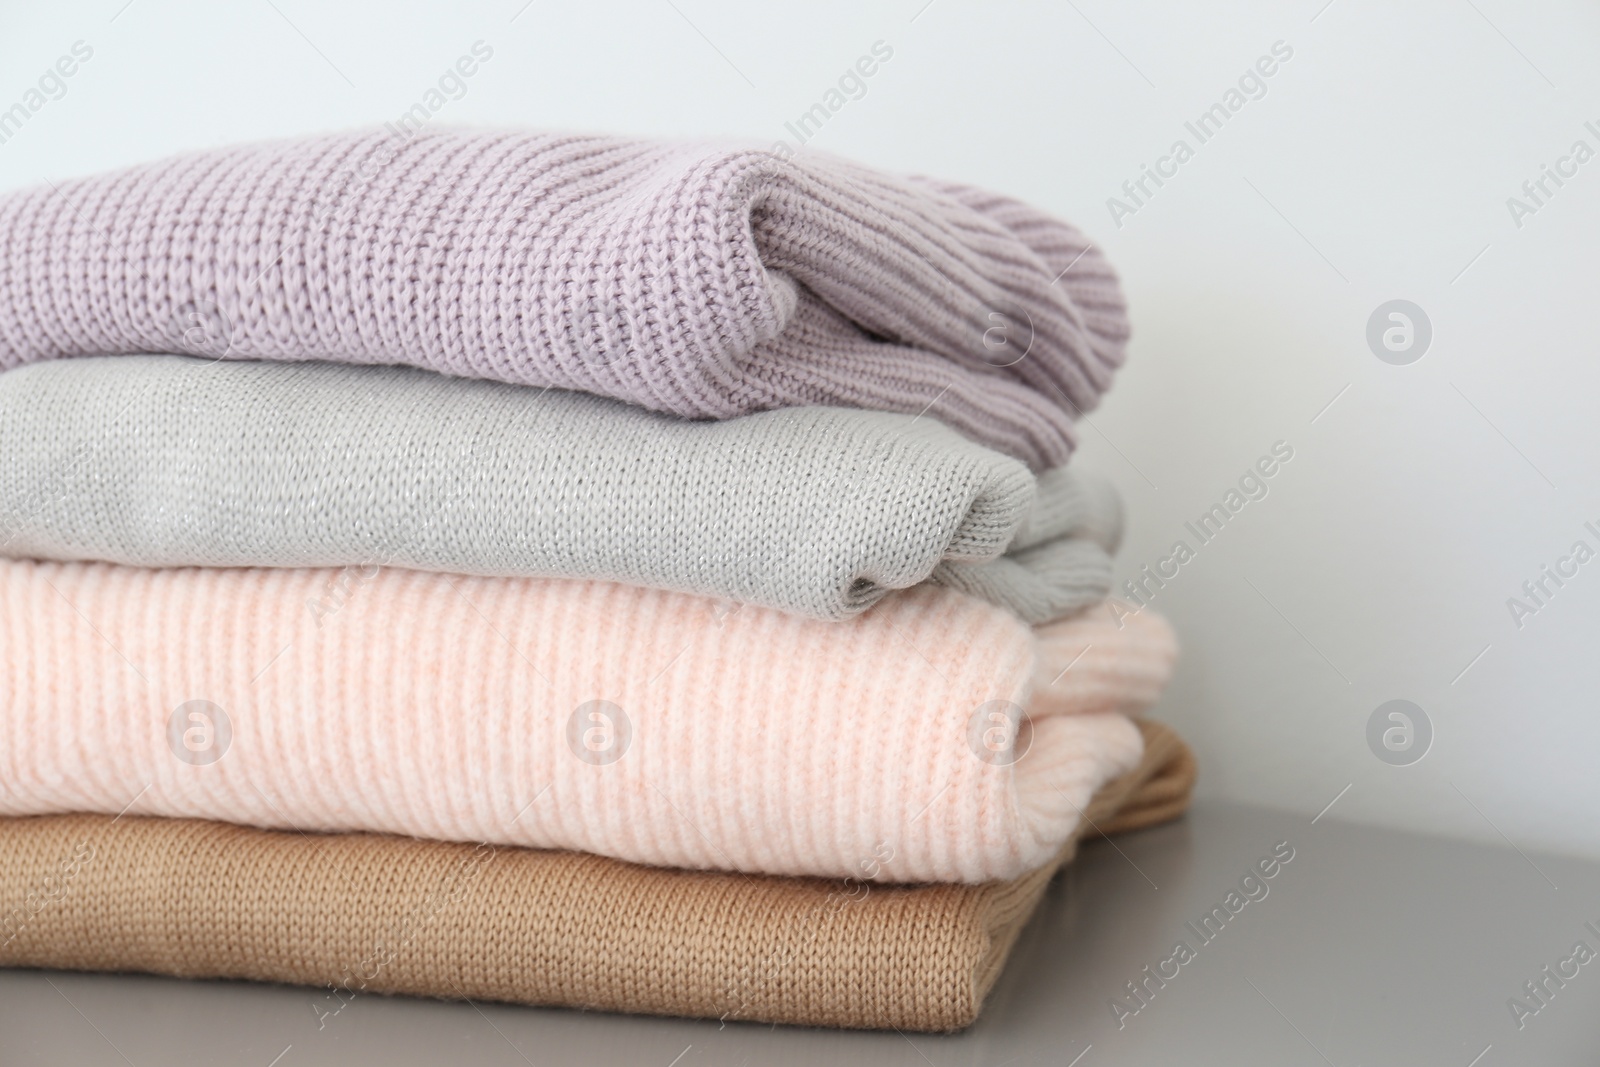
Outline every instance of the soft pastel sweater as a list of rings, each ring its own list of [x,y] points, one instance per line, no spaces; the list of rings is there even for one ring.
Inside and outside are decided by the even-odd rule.
[[[185,977],[248,978],[321,987],[309,998],[320,1027],[334,1034],[353,1019],[344,1011],[366,994],[391,993],[805,1025],[933,1031],[971,1024],[1058,864],[1072,858],[1071,842],[1046,865],[1015,880],[977,885],[891,885],[651,868],[591,855],[358,834],[315,835],[128,814],[0,818],[0,965],[147,972]],[[1138,767],[1100,788],[1087,808],[1083,835],[1123,832],[1173,818],[1185,808],[1194,778],[1193,756],[1169,729],[1144,721],[1145,754]]]
[[[63,356],[184,350],[211,357],[411,364],[456,375],[593,392],[686,417],[719,418],[783,406],[834,405],[928,414],[1041,469],[1063,463],[1072,448],[1072,417],[1094,404],[1122,360],[1128,329],[1122,292],[1102,254],[1076,229],[1014,200],[956,184],[895,176],[813,153],[790,161],[753,147],[703,142],[666,143],[550,133],[426,131],[407,138],[376,130],[206,151],[0,196],[0,368]]]
[[[1105,598],[1121,524],[1120,501],[1107,483],[1065,467],[1034,477],[1022,463],[967,440],[932,418],[846,408],[790,408],[715,422],[691,422],[587,394],[448,378],[413,368],[213,361],[148,354],[28,364],[0,375],[0,556],[166,566],[344,567],[373,564],[482,575],[599,578],[709,595],[834,620],[862,611],[891,591],[931,579],[1004,605],[1032,623],[1058,619]]]
[[[881,880],[975,882],[1016,876],[1047,861],[1070,836],[1093,791],[1139,761],[1140,735],[1124,714],[1149,706],[1168,678],[1175,653],[1170,629],[1150,611],[1117,622],[1104,608],[1032,631],[1007,611],[955,591],[920,587],[842,623],[611,583],[547,579],[462,578],[404,570],[138,569],[105,564],[0,562],[0,815],[101,812],[209,818],[264,827],[392,832],[427,838],[580,850],[653,865],[788,874],[855,876],[887,847],[896,857],[877,872]]]

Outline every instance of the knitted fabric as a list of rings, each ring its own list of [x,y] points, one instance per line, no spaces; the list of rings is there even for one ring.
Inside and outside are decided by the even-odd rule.
[[[60,356],[184,350],[215,357],[409,364],[455,375],[594,392],[681,416],[717,419],[780,406],[831,405],[925,413],[1040,469],[1062,463],[1071,451],[1073,410],[1092,407],[1122,360],[1128,327],[1118,281],[1098,250],[1076,229],[1005,197],[943,182],[895,177],[822,155],[787,161],[755,148],[700,142],[662,143],[546,133],[427,131],[404,139],[379,130],[212,150],[0,197],[0,368]]]
[[[307,996],[329,1035],[359,1022],[362,995],[379,992],[827,1026],[934,1031],[962,1028],[975,1019],[1015,940],[1040,900],[1055,863],[1010,883],[901,886],[654,869],[582,854],[448,844],[368,835],[304,836],[199,821],[77,815],[0,821],[0,965],[147,972],[185,977],[245,978],[323,987]],[[1145,758],[1136,770],[1102,788],[1087,810],[1095,828],[1114,834],[1174,817],[1186,806],[1194,774],[1192,757],[1169,730],[1145,723]]]
[[[848,877],[889,847],[882,880],[984,882],[1043,865],[1070,835],[1095,788],[1139,761],[1139,734],[1124,715],[1153,703],[1169,675],[1175,650],[1169,627],[1146,610],[1118,625],[1103,608],[1033,631],[1002,609],[948,589],[912,589],[849,621],[834,623],[613,583],[455,577],[411,571],[170,569],[0,561],[0,816],[105,811],[210,818],[265,827],[392,832],[433,839],[574,849],[660,866]]]
[[[1105,598],[1112,584],[1110,555],[1120,535],[1120,501],[1105,483],[1062,468],[1035,479],[1022,464],[969,441],[932,419],[843,408],[789,408],[717,422],[689,422],[591,395],[451,379],[410,368],[363,368],[324,363],[208,362],[188,357],[150,355],[75,359],[28,365],[0,377],[0,555],[141,565],[316,567],[378,564],[482,575],[598,578],[709,595],[835,620],[859,612],[892,591],[931,578],[1006,606],[1032,623],[1058,619]]]
[[[1112,555],[1120,545],[1123,532],[1123,502],[1111,484],[1081,470],[1062,467],[1039,475],[1033,506],[1009,542],[1005,555],[999,559],[974,562],[948,558],[933,569],[929,579],[1003,606],[1030,623],[1051,622],[1103,599],[1111,584]]]

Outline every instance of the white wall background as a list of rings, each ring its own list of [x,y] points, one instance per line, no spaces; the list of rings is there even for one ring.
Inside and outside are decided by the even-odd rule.
[[[1125,278],[1137,330],[1127,370],[1083,434],[1082,456],[1121,483],[1132,515],[1123,576],[1156,559],[1277,440],[1290,442],[1296,457],[1157,597],[1187,642],[1180,673],[1158,716],[1178,725],[1201,753],[1203,793],[1317,813],[1349,785],[1327,816],[1600,855],[1600,561],[1589,564],[1518,630],[1505,601],[1572,545],[1600,515],[1595,236],[1600,232],[1600,159],[1587,164],[1518,228],[1505,201],[1580,138],[1598,150],[1600,10],[1580,3],[1455,0],[1118,4],[1097,0],[988,4],[967,0],[756,4],[693,0],[582,5],[548,0],[421,4],[247,0],[225,5],[139,0],[50,5],[0,3],[0,110],[19,100],[80,39],[94,55],[0,150],[0,189],[76,175],[193,148],[396,119],[480,38],[495,51],[436,121],[574,128],[653,135],[736,134],[772,141],[880,39],[894,55],[812,143],[887,168],[955,177],[1005,190],[1076,220],[1103,244]],[[1106,200],[1187,132],[1183,129],[1280,39],[1294,57],[1134,215],[1114,223]],[[1406,768],[1380,763],[1365,742],[1366,719],[1380,703],[1401,696],[1425,708],[1437,735],[1426,758]],[[1364,340],[1369,313],[1392,297],[1417,302],[1434,324],[1432,348],[1412,366],[1381,363]]]

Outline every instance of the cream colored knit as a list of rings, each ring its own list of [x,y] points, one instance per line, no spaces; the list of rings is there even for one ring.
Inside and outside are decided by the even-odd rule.
[[[573,849],[661,866],[846,877],[872,865],[881,881],[976,881],[1012,877],[1046,863],[1072,833],[1094,790],[1139,761],[1139,735],[1122,713],[1139,711],[1159,695],[1175,656],[1170,629],[1148,610],[1118,625],[1104,608],[1033,632],[1005,610],[949,590],[921,589],[892,597],[853,621],[833,623],[612,583],[527,579],[479,579],[406,571],[163,569],[5,561],[0,566],[0,815],[106,812],[211,818],[264,827],[392,832],[433,839]],[[1013,763],[1006,739],[1024,705],[1032,717],[1025,757]]]

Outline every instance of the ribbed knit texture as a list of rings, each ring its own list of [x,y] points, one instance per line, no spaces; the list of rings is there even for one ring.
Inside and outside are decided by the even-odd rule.
[[[1023,464],[969,441],[931,418],[843,408],[794,408],[714,422],[690,422],[591,395],[450,378],[410,368],[257,362],[215,363],[186,356],[87,357],[28,365],[0,375],[0,555],[141,565],[316,567],[380,564],[480,575],[600,578],[708,595],[835,620],[859,612],[890,592],[932,578],[1008,607],[1032,623],[1060,618],[1105,598],[1111,586],[1111,551],[1120,535],[1120,501],[1105,483],[1063,468],[1034,479]]]
[[[983,882],[1042,865],[1071,834],[1092,791],[1139,760],[1139,734],[1123,715],[1153,703],[1169,675],[1175,650],[1169,627],[1146,610],[1119,626],[1104,608],[1033,631],[1002,609],[948,589],[912,589],[847,622],[833,623],[613,583],[455,577],[411,571],[169,569],[0,561],[0,815],[106,812],[204,817],[265,827],[393,832],[434,839],[575,849],[654,865],[848,877],[886,845],[896,852],[880,879]],[[222,708],[232,733],[223,757],[205,766],[184,762],[171,718],[197,699]],[[1024,707],[1032,717],[1026,756],[1013,764],[982,758],[989,736],[1004,750],[1008,709]],[[333,600],[339,610],[319,614],[309,606]]]
[[[1123,358],[1128,325],[1117,279],[1101,254],[1078,230],[1007,198],[949,183],[900,178],[816,154],[790,163],[753,147],[698,142],[663,143],[547,133],[427,131],[405,139],[380,130],[223,148],[0,197],[0,368],[62,356],[183,350],[214,357],[411,364],[455,375],[594,392],[679,415],[709,419],[808,403],[927,413],[1042,470],[1068,458],[1075,410],[1093,406]]]
[[[149,972],[186,977],[246,978],[321,986],[311,1001],[329,1035],[357,1021],[362,995],[384,992],[811,1025],[929,1031],[958,1029],[972,1023],[1057,864],[1072,857],[1069,843],[1050,864],[1015,881],[978,885],[895,886],[656,869],[581,854],[447,844],[369,835],[318,836],[253,830],[211,822],[144,818],[129,814],[0,820],[0,965]],[[1113,834],[1172,818],[1184,809],[1194,777],[1193,757],[1169,729],[1146,723],[1144,758],[1137,769],[1103,787],[1086,811],[1095,828]]]

